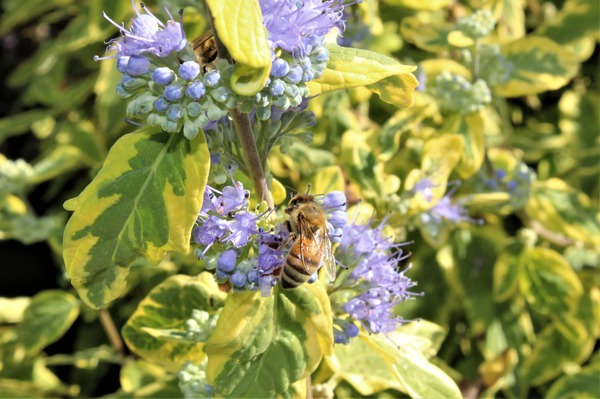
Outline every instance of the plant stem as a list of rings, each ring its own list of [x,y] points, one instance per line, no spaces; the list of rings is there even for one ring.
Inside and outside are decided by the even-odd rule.
[[[261,201],[265,200],[269,209],[274,208],[274,203],[263,168],[263,163],[259,154],[250,119],[248,115],[244,113],[237,107],[229,109],[229,113],[234,123],[236,130],[239,142],[243,151],[244,160],[251,179],[252,179],[257,196]],[[211,27],[213,33],[218,54],[219,59],[225,59],[231,64],[235,63],[227,49],[220,39],[215,28],[213,16],[208,5],[207,10]]]
[[[105,309],[101,309],[99,312],[99,317],[102,325],[111,343],[119,353],[124,354],[124,345],[122,340],[109,312]]]

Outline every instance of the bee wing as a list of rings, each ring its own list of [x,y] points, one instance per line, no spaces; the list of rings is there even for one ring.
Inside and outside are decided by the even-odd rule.
[[[318,239],[318,234],[316,234],[311,230],[310,225],[307,221],[304,215],[300,213],[297,218],[298,230],[298,242],[300,246],[301,258],[302,264],[305,270],[309,271],[312,269],[305,264],[306,259],[313,259],[312,254],[321,254],[321,243]],[[318,268],[320,265],[317,266],[317,270]]]
[[[324,265],[328,274],[330,282],[335,281],[336,275],[336,265],[334,255],[333,256],[332,244],[329,238],[329,234],[327,228],[323,228],[324,231],[319,235],[322,242],[322,250],[323,256],[322,261],[322,265]]]

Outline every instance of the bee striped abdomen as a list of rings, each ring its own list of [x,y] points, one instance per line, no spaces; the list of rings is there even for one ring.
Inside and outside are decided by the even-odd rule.
[[[295,245],[290,251],[286,259],[286,264],[282,271],[281,280],[282,286],[284,289],[295,288],[304,283],[317,271],[319,264],[316,260],[310,257],[303,256],[302,252],[301,245]]]

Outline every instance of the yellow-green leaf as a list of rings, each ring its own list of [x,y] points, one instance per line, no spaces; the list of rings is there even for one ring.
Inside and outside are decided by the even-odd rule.
[[[558,253],[549,248],[537,247],[528,250],[520,257],[522,271],[519,274],[519,286],[529,303],[541,313],[558,316],[562,313],[574,310],[583,292],[581,282],[566,260]]]
[[[600,14],[600,2],[593,0],[567,0],[564,4],[562,9],[551,18],[547,20],[536,29],[535,34],[549,38],[560,44],[567,44],[588,36],[596,39],[600,39],[600,20],[598,17]]]
[[[141,301],[136,310],[123,327],[122,334],[129,348],[145,359],[159,364],[169,371],[176,372],[187,360],[199,364],[204,358],[204,343],[197,342],[184,339],[185,333],[185,322],[192,317],[192,311],[196,309],[206,311],[212,314],[223,305],[226,296],[225,292],[220,291],[212,275],[206,272],[194,277],[182,275],[172,276],[157,286]],[[170,339],[165,335],[157,334],[161,331],[176,332],[181,332],[181,339]]]
[[[262,20],[262,15],[259,3],[255,0],[240,1],[236,0],[207,0],[207,4],[214,19],[214,24],[219,37],[236,63],[235,69],[231,79],[232,90],[241,95],[250,96],[255,94],[263,88],[269,75],[271,64],[271,50],[268,43],[268,34]]]
[[[511,298],[518,291],[518,276],[521,269],[520,257],[524,249],[523,243],[519,240],[515,239],[506,245],[496,262],[494,266],[493,285],[494,300],[498,302],[502,302]]]
[[[395,333],[388,337],[378,335],[364,336],[360,337],[376,352],[390,369],[397,380],[403,387],[402,391],[408,393],[411,397],[432,398],[462,398],[459,388],[453,380],[439,368],[430,362],[424,354],[412,345],[410,340],[401,340],[402,335]]]
[[[320,169],[314,176],[312,180],[311,192],[317,194],[325,194],[334,191],[344,191],[345,183],[342,171],[340,167],[335,165]]]
[[[23,319],[16,329],[18,339],[23,345],[28,355],[35,355],[42,349],[48,345],[58,340],[68,330],[79,314],[79,302],[74,296],[66,292],[55,290],[48,290],[40,293],[33,297],[24,314]]]
[[[484,133],[484,123],[482,115],[480,111],[467,114],[462,114],[456,113],[449,116],[443,129],[444,132],[460,135],[464,140],[464,146],[461,160],[456,169],[461,178],[465,180],[474,175],[479,170],[484,159],[485,152]]]
[[[571,375],[564,375],[555,382],[552,385],[546,394],[545,398],[550,399],[554,398],[573,399],[595,399],[598,397],[599,387],[600,364],[590,364],[575,374]]]
[[[401,23],[400,32],[404,39],[418,47],[424,50],[435,53],[445,51],[450,47],[447,39],[448,35],[453,29],[453,24],[445,22],[444,17],[439,14],[423,12],[416,15],[403,18]]]
[[[550,231],[562,234],[574,240],[580,241],[600,251],[600,229],[597,215],[593,210],[590,199],[585,194],[570,187],[560,179],[553,178],[543,182],[535,182],[533,189],[533,193],[525,207],[528,216]]]
[[[411,74],[417,67],[401,64],[392,58],[366,50],[341,47],[331,43],[326,45],[330,54],[330,60],[322,76],[309,82],[308,84],[310,95],[315,95],[331,91],[365,86],[380,95],[383,100],[399,106],[410,106],[413,102],[413,92],[418,84],[417,79]]]
[[[293,290],[282,290],[277,286],[270,297],[264,298],[257,292],[246,292],[230,294],[213,333],[208,341],[205,348],[208,356],[207,377],[210,384],[216,387],[217,394],[226,397],[272,397],[289,392],[292,384],[311,374],[321,361],[322,356],[332,354],[333,334],[332,318],[329,299],[323,285],[318,281],[313,284],[305,284]]]
[[[188,252],[191,232],[202,204],[203,192],[207,179],[210,160],[203,133],[190,142],[180,134],[171,134],[159,131],[155,128],[145,128],[120,138],[109,153],[103,167],[95,178],[78,197],[65,203],[65,208],[74,212],[66,226],[64,236],[64,257],[67,271],[75,288],[86,303],[95,308],[101,308],[119,296],[125,286],[130,264],[139,256],[145,257],[152,263],[159,263],[166,251]]]
[[[514,97],[535,94],[560,88],[566,84],[575,76],[579,69],[579,65],[576,54],[570,50],[545,37],[528,36],[502,46],[502,53],[513,66],[510,79],[505,83],[494,88],[495,93],[505,97]]]

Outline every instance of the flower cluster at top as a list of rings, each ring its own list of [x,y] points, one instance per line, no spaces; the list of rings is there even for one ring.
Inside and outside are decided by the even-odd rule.
[[[229,282],[235,291],[250,290],[260,290],[263,296],[270,296],[271,288],[278,283],[278,271],[284,264],[289,246],[282,245],[289,233],[282,223],[272,224],[269,219],[273,212],[267,211],[261,213],[248,211],[249,191],[244,189],[242,183],[235,181],[233,186],[226,186],[220,191],[208,186],[205,188],[204,201],[197,225],[193,231],[193,238],[200,247],[196,252],[197,256],[206,260],[206,269],[215,271],[215,279],[220,285]],[[348,221],[345,211],[346,201],[343,193],[335,191],[320,198],[321,203],[328,216],[328,226],[332,241],[343,239],[342,230]]]
[[[351,318],[344,320],[335,320],[334,337],[336,343],[345,343],[358,334],[358,328],[350,320],[358,321],[370,333],[385,333],[393,331],[400,324],[406,321],[394,313],[394,307],[406,299],[423,294],[409,291],[417,284],[404,274],[409,268],[402,270],[399,264],[410,255],[404,255],[400,247],[407,243],[395,244],[391,237],[384,235],[385,221],[374,228],[369,224],[350,223],[343,230],[343,238],[336,252],[336,257],[339,262],[349,269],[347,275],[342,274],[335,286],[343,288],[338,291],[341,298],[337,298],[336,303],[341,303],[341,309]]]
[[[264,88],[252,97],[236,94],[232,89],[230,83],[234,67],[225,60],[219,60],[208,68],[199,64],[198,59],[184,33],[181,21],[176,22],[166,9],[169,20],[164,24],[142,4],[140,12],[132,0],[137,15],[129,30],[104,15],[111,23],[119,28],[122,37],[110,41],[107,51],[115,51],[115,55],[95,59],[117,58],[117,69],[123,74],[116,91],[121,97],[132,98],[127,108],[127,117],[144,121],[151,125],[158,125],[167,132],[178,132],[182,130],[187,138],[194,138],[201,129],[211,128],[212,124],[225,116],[228,109],[238,106],[245,112],[255,111],[258,118],[262,120],[270,119],[273,106],[283,110],[299,106],[303,99],[308,97],[307,82],[321,76],[329,60],[329,53],[322,43],[324,36],[334,27],[343,28],[343,10],[350,2],[335,0],[309,0],[300,2],[285,0],[259,0],[272,52],[272,65],[270,75]]]

